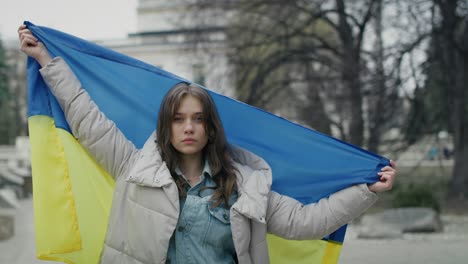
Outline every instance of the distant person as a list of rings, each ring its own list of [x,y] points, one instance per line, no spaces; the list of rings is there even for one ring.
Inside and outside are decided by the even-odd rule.
[[[429,160],[433,160],[437,159],[438,155],[439,155],[437,147],[433,146],[432,146],[429,151],[428,154],[428,158]]]
[[[444,145],[443,152],[444,158],[448,160],[449,159],[451,159],[453,154],[453,149],[452,151],[449,147],[445,146]]]
[[[64,60],[59,57],[52,58],[46,49],[23,24],[18,31],[22,51],[39,62],[41,74],[60,104],[73,132],[88,151],[115,179],[115,189],[105,242],[101,256],[102,263],[269,263],[266,232],[290,239],[320,239],[361,214],[377,200],[377,193],[392,189],[396,174],[395,163],[391,162],[392,166],[385,166],[378,174],[380,181],[369,185],[361,184],[344,189],[316,203],[304,205],[293,199],[270,190],[272,176],[270,166],[261,158],[247,151],[229,146],[214,102],[206,91],[196,86],[179,83],[166,94],[159,110],[157,128],[142,149],[137,149],[99,109],[90,98]]]

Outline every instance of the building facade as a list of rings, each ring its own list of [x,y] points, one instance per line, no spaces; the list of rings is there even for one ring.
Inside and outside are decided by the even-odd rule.
[[[185,1],[139,0],[137,10],[137,32],[129,34],[127,39],[107,41],[98,41],[97,44],[107,47],[116,51],[138,59],[204,86],[212,90],[233,97],[233,92],[226,55],[225,34],[225,25],[223,21],[218,19],[209,22],[209,26],[199,26],[199,23],[192,23],[193,16],[187,13],[193,12]]]

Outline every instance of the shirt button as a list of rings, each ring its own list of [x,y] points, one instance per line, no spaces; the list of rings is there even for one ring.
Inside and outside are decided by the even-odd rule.
[[[228,220],[228,215],[227,214],[223,214],[223,218],[226,220]]]
[[[155,181],[155,183],[159,183],[160,182],[159,178],[157,178],[153,181]]]

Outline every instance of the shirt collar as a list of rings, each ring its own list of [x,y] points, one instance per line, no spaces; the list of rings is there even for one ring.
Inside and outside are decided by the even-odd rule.
[[[212,178],[212,175],[211,168],[207,159],[205,159],[203,171],[202,169],[202,175],[201,173],[202,179],[205,176],[210,176],[208,177]],[[181,176],[186,180],[187,180],[185,176],[182,172],[179,166],[177,166],[175,170],[175,174],[176,173],[180,176]]]

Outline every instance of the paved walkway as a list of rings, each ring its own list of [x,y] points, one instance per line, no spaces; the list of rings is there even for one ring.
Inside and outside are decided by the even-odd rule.
[[[404,234],[403,238],[390,240],[360,239],[356,238],[359,226],[353,225],[349,225],[339,264],[357,264],[368,263],[391,264],[458,264],[468,264],[468,215],[462,216],[451,216],[443,216],[442,221],[444,225],[444,232],[440,233],[426,234]]]
[[[468,241],[434,241],[428,240],[414,241],[402,240],[397,240],[384,241],[368,240],[358,240],[350,242],[345,242],[339,262],[341,264],[360,264],[367,263],[390,264],[468,264]]]
[[[15,221],[15,235],[11,238],[0,242],[0,264],[35,264],[56,263],[58,262],[43,261],[37,260],[35,254],[35,243],[34,232],[32,199],[29,199],[20,201],[20,208],[16,210]]]
[[[449,264],[468,264],[468,216],[443,216],[444,228],[444,233],[434,234],[429,234],[405,235],[402,239],[386,240],[364,240],[356,238],[357,230],[360,226],[350,225],[348,229],[347,235],[340,259],[339,264],[363,264],[367,263],[390,264],[436,264],[440,263]],[[16,211],[16,228],[14,237],[4,241],[0,241],[0,264],[49,264],[58,262],[40,261],[35,258],[35,248],[33,218],[32,200],[21,200],[21,208]]]

